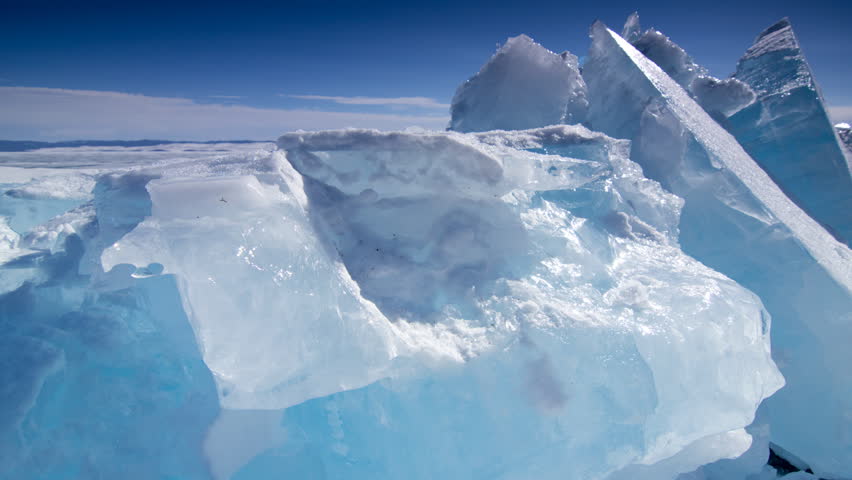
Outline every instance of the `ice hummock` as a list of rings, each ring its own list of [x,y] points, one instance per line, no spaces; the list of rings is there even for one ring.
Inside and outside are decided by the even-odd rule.
[[[843,243],[852,244],[852,195],[852,175],[850,171],[850,155],[841,145],[826,110],[823,98],[788,20],[783,19],[762,32],[738,63],[735,78],[747,83],[757,94],[757,102],[728,119],[729,128],[746,150],[794,201],[828,229]]]
[[[19,153],[0,169],[0,321],[3,327],[0,378],[0,476],[25,479],[71,476],[122,478],[479,478],[700,479],[775,478],[768,451],[828,478],[848,476],[850,377],[838,367],[850,361],[843,340],[850,335],[850,253],[786,198],[721,125],[755,95],[743,81],[712,79],[680,48],[656,30],[643,32],[635,14],[626,23],[623,37],[645,49],[646,57],[601,24],[594,25],[592,50],[581,77],[575,56],[553,54],[523,35],[510,40],[457,95],[453,120],[469,130],[506,128],[482,133],[342,131],[285,133],[277,148],[225,145]],[[521,128],[580,121],[632,143],[578,126]],[[789,378],[789,386],[770,397],[784,383],[772,357]]]
[[[852,255],[846,246],[839,243],[786,197],[729,133],[717,124],[671,77],[615,33],[598,23],[592,28],[593,44],[583,72],[589,87],[589,123],[595,128],[614,136],[633,139],[631,158],[641,164],[646,174],[685,200],[680,226],[680,241],[685,251],[758,293],[774,319],[773,351],[788,385],[762,405],[771,425],[773,441],[809,461],[827,475],[848,475],[849,440],[835,424],[850,408],[852,380],[834,367],[852,361],[845,343],[836,340],[852,335],[849,313],[852,309]],[[813,371],[824,372],[815,378]]]
[[[650,477],[661,478],[694,468],[707,459],[740,454],[750,442],[739,426],[751,420],[730,413],[749,409],[732,395],[721,410],[695,397],[688,405],[677,399],[686,385],[706,377],[699,364],[675,360],[691,350],[685,328],[709,331],[676,312],[677,321],[633,321],[652,312],[678,298],[691,303],[702,286],[667,287],[644,283],[664,272],[671,281],[700,265],[669,251],[676,226],[669,222],[680,203],[641,176],[626,156],[626,145],[580,128],[554,127],[540,130],[461,136],[456,134],[411,136],[357,132],[284,135],[278,142],[303,177],[319,230],[325,232],[365,295],[392,318],[407,310],[409,319],[432,326],[462,321],[470,329],[481,329],[489,348],[469,357],[463,367],[437,370],[427,376],[395,376],[369,386],[304,403],[285,412],[285,429],[299,432],[298,451],[313,452],[310,462],[320,462],[331,476],[362,478],[434,477],[491,478],[495,476],[603,478],[642,463]],[[751,392],[762,396],[779,385],[770,369],[749,379],[763,384]],[[659,356],[669,328],[676,328],[680,354]],[[718,420],[712,429],[691,421],[694,403]],[[403,444],[408,452],[428,451],[442,460],[438,464],[418,455],[397,455],[393,446]],[[720,435],[745,436],[745,442],[706,443],[705,439]],[[258,472],[278,455],[244,468]],[[423,292],[400,306],[411,287]],[[637,381],[653,377],[654,393]],[[468,173],[453,174],[461,158]],[[682,459],[675,467],[664,462],[675,455]],[[716,377],[735,382],[732,370]],[[423,151],[433,160],[424,162],[417,153]],[[476,432],[477,441],[473,447],[467,435]],[[513,413],[495,421],[498,411]],[[402,290],[388,299],[389,288]],[[694,345],[707,353],[717,348]],[[692,423],[684,432],[675,426]],[[711,368],[727,368],[725,360]]]
[[[289,134],[279,140],[281,151],[186,160],[98,174],[90,202],[44,224],[38,235],[8,236],[10,262],[1,271],[27,266],[30,280],[0,298],[2,320],[11,326],[28,305],[36,305],[24,339],[5,350],[15,362],[21,349],[43,352],[29,370],[20,370],[21,396],[5,406],[8,438],[24,433],[0,461],[4,474],[36,479],[68,469],[109,476],[130,465],[129,479],[168,475],[184,478],[265,478],[273,474],[359,478],[519,476],[605,478],[635,471],[662,479],[718,458],[736,456],[748,447],[747,427],[759,403],[783,384],[768,351],[769,317],[754,294],[682,253],[676,243],[681,200],[646,178],[628,157],[629,144],[577,126],[557,126],[533,130],[476,134],[351,131]],[[62,414],[57,432],[70,439],[72,427],[92,431],[62,453],[40,460],[54,436],[42,427]],[[96,453],[98,460],[83,467],[84,450]],[[23,249],[51,244],[33,257]]]
[[[474,76],[458,87],[452,102],[450,129],[463,132],[495,130],[519,130],[557,124],[575,124],[584,122],[587,107],[586,86],[579,72],[577,57],[568,52],[557,54],[548,50],[524,34],[509,39]]]

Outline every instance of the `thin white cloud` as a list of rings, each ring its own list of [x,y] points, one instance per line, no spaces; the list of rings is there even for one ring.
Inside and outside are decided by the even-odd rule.
[[[311,95],[282,95],[280,96],[305,100],[309,100],[330,101],[338,104],[351,105],[367,105],[390,106],[413,106],[427,108],[433,108],[448,109],[450,105],[440,103],[431,98],[425,97],[392,97],[388,98],[382,97],[369,97],[357,96],[353,97],[337,96]]]
[[[342,112],[327,112],[298,109],[266,109],[229,104],[199,104],[189,99],[156,97],[114,92],[25,87],[0,87],[0,130],[4,139],[58,140],[79,139],[134,139],[145,138],[191,140],[236,139],[273,139],[286,131],[332,129],[352,127],[397,130],[413,126],[441,130],[445,128],[449,119],[445,116]]]
[[[832,106],[828,107],[830,117],[834,123],[838,123],[843,122],[848,123],[852,123],[852,105],[848,106]]]
[[[209,95],[209,98],[225,99],[230,100],[242,99],[245,96],[227,95]]]

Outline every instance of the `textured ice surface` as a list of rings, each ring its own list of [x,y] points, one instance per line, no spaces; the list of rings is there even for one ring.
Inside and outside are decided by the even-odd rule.
[[[524,34],[509,39],[482,68],[478,73],[459,87],[452,101],[450,130],[466,132],[494,130],[517,130],[557,124],[576,124],[584,121],[588,103],[586,97],[586,86],[579,72],[577,57],[568,52],[557,54],[546,49]]]
[[[82,204],[20,235],[12,231],[2,237],[9,261],[0,272],[22,272],[26,280],[0,298],[2,321],[11,328],[2,360],[17,369],[15,396],[5,400],[3,474],[15,478],[119,476],[118,469],[131,469],[123,478],[268,478],[274,475],[301,478],[670,478],[707,462],[740,454],[751,442],[744,430],[760,402],[783,384],[769,354],[769,317],[754,294],[682,253],[677,244],[681,200],[642,176],[642,170],[628,159],[629,144],[574,125],[531,130],[474,134],[355,131],[287,134],[278,141],[282,150],[122,164],[92,174],[96,184]],[[56,450],[54,438],[76,438],[75,443]]]
[[[844,338],[852,336],[851,254],[847,246],[840,244],[782,193],[732,136],[711,119],[675,81],[623,39],[599,23],[592,28],[593,44],[583,72],[589,86],[590,103],[589,121],[592,126],[614,136],[633,139],[632,158],[642,165],[645,173],[685,200],[680,227],[680,242],[686,252],[759,294],[773,318],[773,354],[787,381],[787,386],[762,404],[771,425],[773,441],[810,462],[827,476],[849,476],[848,454],[852,445],[848,412],[852,410],[852,380],[847,371],[835,367],[852,361]]]
[[[847,149],[847,156],[852,152],[852,127],[847,123],[840,123],[835,126],[838,136],[843,144]]]
[[[690,93],[699,104],[712,116],[719,118],[732,115],[754,101],[756,95],[747,84],[735,78],[721,80],[710,75],[707,70],[699,65],[680,47],[662,33],[654,29],[642,31],[638,14],[634,12],[625,23],[622,36],[646,57],[655,63],[674,80]]]
[[[28,272],[23,284],[0,295],[0,324],[4,332],[0,354],[0,381],[3,385],[2,414],[0,418],[0,475],[4,478],[205,478],[209,475],[199,445],[218,408],[210,373],[200,359],[172,278],[160,277],[121,286],[111,282],[99,285],[93,275],[80,275],[77,270],[85,252],[108,240],[96,240],[111,229],[109,216],[93,208],[87,222],[80,223],[77,231],[66,232],[53,250],[22,250],[27,238],[20,239],[16,256],[0,267],[3,280],[10,274]]]
[[[181,163],[180,149],[168,154],[156,151],[102,152],[84,148],[72,153],[34,152],[6,154],[0,170],[7,191],[26,192],[26,195],[0,197],[6,217],[0,218],[0,321],[4,333],[0,350],[0,403],[0,477],[20,479],[65,478],[168,478],[203,479],[211,476],[200,445],[219,408],[215,384],[200,356],[172,276],[146,277],[147,268],[130,277],[134,269],[105,273],[99,270],[101,249],[129,231],[150,212],[145,175],[100,176],[93,186],[93,171],[127,170],[168,158]],[[78,206],[54,218],[40,214],[41,224],[20,234],[6,227],[6,218],[32,217],[27,203],[5,204],[8,198],[36,204],[59,197],[73,197]],[[220,145],[216,153],[195,154],[213,163],[228,151]],[[42,168],[45,154],[60,168]]]
[[[599,23],[593,27],[594,44],[580,77],[575,56],[553,54],[523,35],[509,40],[453,100],[453,129],[482,133],[342,131],[286,134],[273,144],[188,144],[56,148],[0,154],[0,478],[157,478],[253,480],[271,478],[533,478],[729,480],[774,478],[767,450],[803,459],[826,479],[850,476],[852,378],[847,369],[851,331],[850,252],[786,197],[721,125],[755,108],[750,81],[712,79],[679,47],[654,29],[643,32],[634,14],[623,32],[647,57]],[[800,57],[781,24],[750,50],[754,76],[778,82],[753,85],[761,102],[783,88],[804,89]],[[794,52],[769,75],[759,74],[775,51]],[[552,125],[583,122],[623,141],[578,126]],[[766,131],[784,126],[775,117],[764,117]]]
[[[755,93],[747,84],[736,78],[719,79],[709,75],[701,75],[694,79],[690,86],[690,90],[697,102],[713,117],[730,116],[741,110],[754,102],[755,98]]]
[[[735,77],[749,84],[758,94],[757,102],[728,119],[729,128],[746,150],[796,203],[827,228],[840,240],[848,244],[852,241],[852,178],[850,174],[849,155],[842,147],[825,109],[824,102],[789,22],[785,19],[766,29],[738,62]]]
[[[363,292],[391,319],[407,318],[424,328],[445,328],[472,339],[463,363],[422,374],[396,375],[364,388],[309,401],[284,412],[284,426],[294,440],[248,464],[234,478],[248,478],[274,469],[324,470],[329,478],[436,478],[602,478],[635,464],[650,478],[666,478],[716,458],[740,454],[749,444],[739,429],[750,421],[750,404],[778,388],[780,380],[759,347],[766,318],[747,298],[725,292],[738,287],[677,252],[670,240],[680,202],[640,176],[638,168],[626,159],[627,145],[578,128],[558,127],[540,130],[472,136],[379,134],[374,132],[336,132],[286,135],[278,141],[295,168],[304,175],[311,214]],[[716,358],[710,363],[688,360],[697,350]],[[742,443],[709,441],[721,434],[745,439]],[[742,362],[763,366],[760,371],[742,372]],[[680,395],[695,388],[704,391],[683,402]],[[707,377],[724,387],[705,390]],[[732,352],[748,356],[729,364]],[[751,317],[750,327],[733,318]],[[750,339],[735,347],[732,338]]]

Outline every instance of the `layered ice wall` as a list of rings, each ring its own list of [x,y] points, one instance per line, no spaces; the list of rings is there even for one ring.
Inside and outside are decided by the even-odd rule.
[[[589,124],[613,136],[633,139],[632,158],[642,165],[645,173],[685,200],[680,229],[680,241],[685,251],[758,293],[774,319],[773,354],[789,384],[762,405],[771,423],[773,441],[799,456],[810,459],[815,470],[827,476],[849,476],[850,422],[843,420],[852,408],[852,381],[847,372],[835,367],[852,361],[847,347],[839,338],[852,337],[852,255],[847,247],[837,242],[783,194],[729,133],[720,127],[672,78],[618,35],[599,23],[592,28],[593,44],[583,72],[589,86]]]
[[[524,34],[509,39],[482,68],[478,73],[459,87],[452,101],[450,129],[463,132],[498,130],[516,130],[558,124],[576,124],[584,121],[588,103],[586,99],[586,86],[579,72],[577,57],[568,52],[557,54],[548,50]]]
[[[735,77],[749,84],[758,95],[756,103],[729,118],[728,127],[747,151],[794,201],[828,229],[841,241],[849,245],[852,240],[852,178],[849,161],[850,154],[843,149],[825,108],[824,102],[789,22],[785,19],[770,27],[760,34],[754,44],[739,61]]]

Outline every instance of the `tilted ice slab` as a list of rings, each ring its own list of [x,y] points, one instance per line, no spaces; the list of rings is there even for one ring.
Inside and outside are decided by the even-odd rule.
[[[825,107],[823,99],[789,22],[785,19],[763,31],[738,63],[735,77],[749,84],[758,94],[757,102],[728,119],[728,127],[745,149],[796,203],[827,228],[841,241],[849,245],[852,240],[852,177],[850,173],[850,154],[842,147]]]
[[[584,121],[588,103],[586,99],[586,86],[579,72],[577,57],[568,52],[557,54],[548,50],[524,34],[509,39],[482,68],[479,72],[459,87],[452,101],[450,129],[463,132],[497,130],[517,130],[557,124],[576,124]]]
[[[235,470],[233,478],[264,478],[270,474],[356,478],[531,478],[604,478],[638,469],[649,478],[668,478],[708,461],[741,453],[750,443],[742,428],[751,422],[757,405],[783,383],[767,350],[769,319],[755,295],[683,254],[675,244],[680,200],[645,178],[627,156],[629,144],[577,127],[479,134],[354,131],[287,134],[278,141],[282,151],[225,175],[209,168],[187,168],[150,181],[151,215],[101,256],[106,271],[130,262],[145,276],[155,262],[174,275],[204,359],[216,378],[223,407],[246,409],[284,408],[284,436],[270,449]],[[234,448],[246,439],[230,438]]]
[[[634,12],[627,20],[621,35],[646,57],[655,63],[674,80],[691,94],[696,101],[712,116],[717,117],[730,116],[753,102],[756,95],[747,84],[735,78],[721,79],[714,77],[703,67],[697,64],[683,49],[662,33],[654,29],[642,31],[638,14]]]
[[[680,229],[680,241],[685,251],[704,263],[723,272],[758,294],[773,317],[773,354],[788,385],[762,404],[772,428],[772,441],[808,461],[825,476],[850,476],[848,453],[852,447],[850,412],[852,408],[852,378],[847,370],[836,367],[852,362],[846,339],[852,337],[852,255],[847,247],[833,239],[824,229],[787,198],[730,134],[720,127],[675,81],[618,35],[597,22],[592,28],[593,44],[583,73],[588,83],[591,102],[589,120],[593,127],[617,137],[634,139],[631,157],[643,166],[645,173],[685,200]]]
[[[186,311],[196,333],[204,361],[216,378],[222,405],[231,408],[280,408],[343,389],[360,387],[384,375],[388,363],[396,354],[394,345],[388,340],[390,325],[372,305],[363,301],[342,266],[328,257],[317,240],[297,196],[288,190],[281,173],[272,168],[282,185],[261,183],[255,175],[196,176],[159,179],[147,184],[153,209],[149,217],[101,256],[106,272],[119,263],[130,263],[140,267],[161,263],[165,272],[177,274]]]

